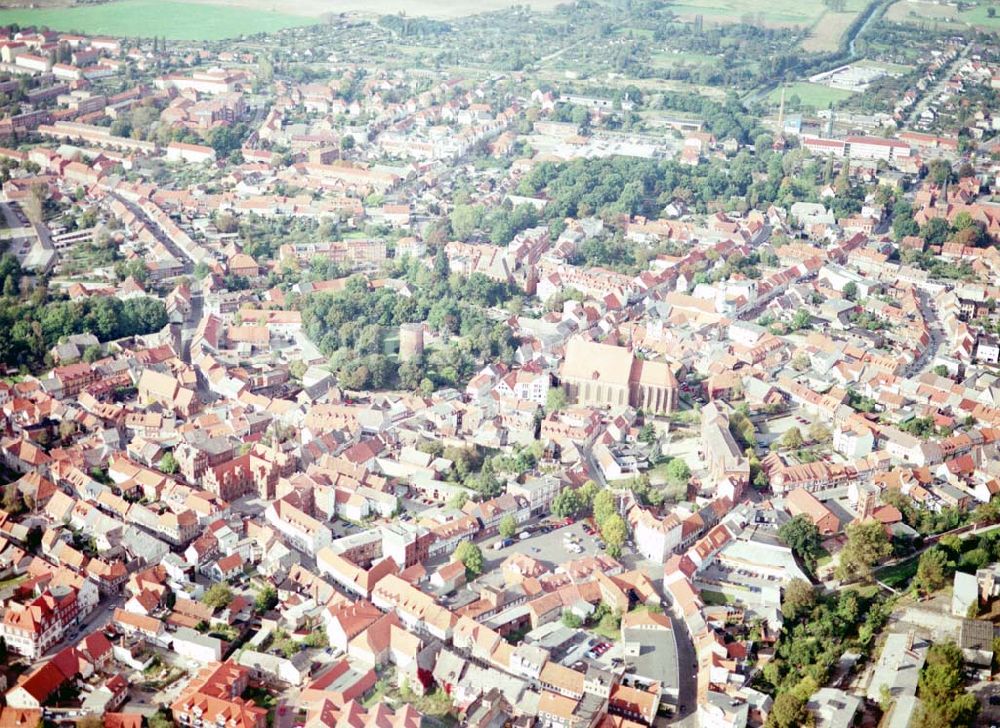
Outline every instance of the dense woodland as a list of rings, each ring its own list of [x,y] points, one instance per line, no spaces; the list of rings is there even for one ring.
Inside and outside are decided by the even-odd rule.
[[[415,261],[402,261],[399,272],[412,289],[413,296],[400,295],[388,287],[371,289],[363,277],[352,278],[340,293],[312,295],[292,303],[302,309],[305,331],[331,359],[331,366],[344,387],[350,390],[399,388],[429,391],[466,382],[484,361],[510,361],[517,343],[504,321],[487,318],[485,308],[508,301],[515,291],[480,274],[466,278],[449,274],[447,260],[441,251],[430,271]],[[403,323],[425,322],[442,337],[442,345],[430,349],[422,359],[399,364],[386,353],[386,341]]]
[[[148,297],[141,297],[122,301],[113,297],[92,297],[74,302],[48,289],[44,280],[23,294],[19,290],[23,276],[16,259],[7,253],[0,257],[0,280],[4,281],[0,302],[0,329],[5,332],[0,338],[0,360],[5,366],[36,371],[49,363],[46,359],[47,351],[67,335],[92,332],[101,342],[158,331],[168,322],[163,301]]]

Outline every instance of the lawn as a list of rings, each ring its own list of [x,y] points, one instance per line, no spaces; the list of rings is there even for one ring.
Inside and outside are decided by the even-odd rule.
[[[832,557],[830,553],[826,549],[821,547],[818,555],[816,564],[817,570],[822,568],[828,565],[832,562]]]
[[[822,85],[805,82],[796,82],[785,87],[786,109],[793,96],[798,96],[802,105],[824,110],[831,103],[836,103],[852,96],[853,92],[841,89],[837,89]],[[780,87],[773,90],[768,98],[772,103],[776,104],[780,103],[781,91]]]
[[[617,629],[611,629],[610,626],[606,625],[602,622],[589,629],[592,633],[610,642],[617,641],[621,636],[620,627]]]
[[[0,11],[0,25],[12,24],[46,26],[53,29],[99,35],[139,37],[162,36],[172,40],[216,40],[317,23],[319,19],[293,14],[215,5],[153,0],[124,0],[89,6],[68,8],[19,8]]]
[[[0,582],[0,592],[10,587],[13,587],[17,585],[28,578],[28,574],[22,574],[5,579]]]
[[[908,560],[876,571],[875,578],[889,586],[904,592],[916,573],[919,559],[915,557]]]
[[[735,603],[733,599],[727,595],[720,592],[701,590],[700,595],[702,600],[705,605],[714,606],[725,606]]]

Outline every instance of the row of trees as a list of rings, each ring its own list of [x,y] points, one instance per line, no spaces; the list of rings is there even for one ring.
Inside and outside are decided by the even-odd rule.
[[[608,553],[615,558],[619,557],[627,536],[626,524],[618,511],[617,498],[613,492],[602,488],[591,479],[578,489],[567,488],[557,495],[552,504],[552,513],[559,517],[579,517],[588,513],[592,513],[594,521],[606,545]]]

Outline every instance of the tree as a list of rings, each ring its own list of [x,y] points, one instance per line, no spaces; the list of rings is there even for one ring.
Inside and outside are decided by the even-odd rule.
[[[466,491],[460,490],[452,494],[447,503],[450,507],[461,510],[468,501],[469,497]]]
[[[846,580],[859,579],[866,582],[871,580],[873,567],[892,554],[892,547],[881,523],[874,520],[869,521],[852,523],[847,528],[847,540],[841,552],[838,573],[839,578]]]
[[[690,480],[691,474],[690,468],[684,460],[680,458],[675,458],[669,462],[666,468],[666,475],[668,480],[672,485],[679,486],[686,486]]]
[[[810,440],[814,442],[824,442],[828,440],[831,434],[829,429],[824,424],[817,422],[815,422],[810,425],[808,432]]]
[[[919,559],[915,580],[915,587],[924,594],[928,595],[944,587],[947,583],[949,570],[947,558],[943,551],[936,548],[932,548],[922,553]]]
[[[646,422],[640,429],[637,439],[641,442],[645,443],[649,445],[654,445],[658,440],[656,430],[652,423]]]
[[[920,228],[920,235],[928,245],[940,245],[946,241],[950,233],[950,226],[945,218],[932,218]]]
[[[83,353],[83,360],[88,363],[93,363],[100,359],[103,353],[101,346],[96,344],[94,345],[90,345],[86,347]]]
[[[577,614],[569,610],[563,610],[561,617],[562,624],[568,628],[575,629],[582,627],[583,621]]]
[[[512,514],[507,514],[499,521],[499,535],[504,539],[511,538],[516,533],[517,527],[517,522],[515,518]]]
[[[845,284],[842,290],[844,297],[852,301],[857,301],[858,290],[857,286],[853,281],[849,281],[849,282]]]
[[[962,555],[959,564],[959,569],[966,572],[974,574],[979,569],[984,568],[990,563],[991,559],[990,553],[985,548],[976,548],[968,551]]]
[[[484,212],[482,207],[470,205],[456,205],[450,216],[450,222],[454,236],[459,240],[464,240],[470,237],[476,230],[482,222]]]
[[[774,701],[766,723],[766,728],[798,728],[806,724],[808,716],[806,708],[806,700],[791,692],[779,693]]]
[[[608,553],[614,558],[618,558],[621,554],[621,550],[626,538],[627,534],[625,523],[622,517],[615,512],[605,519],[601,528],[601,534],[607,546]]]
[[[482,573],[484,566],[484,559],[480,547],[476,544],[470,541],[463,541],[456,547],[451,560],[462,562],[466,569],[467,578],[471,579],[477,577]]]
[[[162,709],[148,718],[147,721],[149,728],[173,728],[174,724],[169,715],[165,714],[165,709]]]
[[[215,583],[206,592],[202,600],[205,604],[215,609],[219,609],[224,608],[230,604],[234,597],[233,592],[227,584],[221,583]]]
[[[168,450],[161,458],[158,464],[159,470],[165,474],[171,475],[177,473],[179,466],[172,452]]]
[[[584,509],[581,497],[575,489],[570,488],[566,488],[557,495],[553,500],[551,508],[551,512],[555,515],[561,518],[573,517]]]
[[[602,490],[595,495],[593,502],[593,515],[598,527],[603,529],[603,525],[606,520],[617,512],[617,507],[614,494],[608,490]]]
[[[278,594],[276,590],[273,586],[267,585],[257,593],[255,601],[255,610],[259,613],[264,613],[274,608],[278,603]]]
[[[927,728],[947,728],[973,725],[980,708],[979,702],[974,694],[965,691],[963,685],[963,653],[953,641],[932,644],[927,653],[925,664],[918,679],[918,696],[923,703],[917,724]]]
[[[30,552],[37,553],[39,548],[40,548],[43,536],[43,529],[38,525],[34,525],[30,527],[26,537],[26,544]]]
[[[781,605],[781,611],[785,618],[794,621],[801,616],[812,610],[816,603],[816,595],[812,584],[804,580],[795,578],[791,580],[785,588]]]
[[[567,400],[565,392],[561,387],[550,387],[547,393],[546,400],[546,412],[552,412],[564,409],[567,404]]]
[[[799,448],[804,444],[804,440],[798,427],[793,427],[784,433],[781,439],[781,445],[786,448],[793,449]]]
[[[788,521],[779,528],[778,535],[812,571],[821,548],[821,538],[818,528],[806,514],[799,514]]]
[[[22,513],[25,509],[24,501],[21,493],[16,483],[11,483],[6,486],[3,493],[3,508],[9,513],[15,515]]]
[[[593,480],[588,480],[576,491],[580,499],[584,509],[588,509],[592,507],[594,499],[597,494],[601,489],[599,485]]]

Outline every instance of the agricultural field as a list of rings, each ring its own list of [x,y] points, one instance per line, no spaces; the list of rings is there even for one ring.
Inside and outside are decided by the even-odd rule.
[[[802,46],[805,51],[812,52],[824,52],[836,50],[842,37],[855,19],[857,12],[835,12],[827,10],[811,28],[809,37],[803,41]]]
[[[453,18],[470,15],[469,5],[447,0],[168,0],[117,0],[101,4],[73,6],[70,0],[43,0],[28,7],[12,7],[0,10],[0,24],[40,25],[59,30],[117,36],[150,37],[154,34],[175,40],[217,40],[316,23],[322,18],[337,13],[380,15],[404,12],[410,15],[440,18]],[[473,7],[475,14],[509,8],[513,3],[509,0],[477,0]],[[521,3],[540,11],[551,10],[563,0],[525,0]]]
[[[738,21],[749,18],[773,26],[814,26],[829,10],[821,0],[683,0],[671,5],[671,9],[680,16],[691,17],[700,14],[707,20],[722,21]],[[867,4],[865,0],[845,0],[845,13],[834,13],[834,15],[845,15],[851,18]]]
[[[886,13],[887,19],[898,22],[945,27],[950,25],[961,24],[989,30],[1000,30],[1000,5],[990,0],[980,0],[979,3],[960,10],[956,6],[911,2],[907,0],[901,0],[892,5]],[[991,8],[995,11],[992,17],[989,12]]]
[[[834,12],[821,0],[774,0],[770,2],[766,0],[682,0],[670,7],[679,15],[686,17],[703,16],[706,21],[725,22],[748,21],[778,27],[798,26],[810,29],[810,36],[803,41],[803,49],[809,52],[824,52],[836,49],[842,36],[860,11],[866,7],[868,0],[845,0],[843,12]]]
[[[58,30],[100,35],[139,37],[158,35],[171,40],[215,40],[316,23],[318,18],[289,13],[242,9],[217,5],[154,0],[125,0],[117,2],[77,7],[18,8],[0,11],[0,24],[39,25]]]
[[[854,95],[851,91],[805,82],[796,82],[785,87],[785,93],[786,105],[788,105],[793,96],[798,96],[802,105],[824,110],[831,103],[836,103]],[[780,102],[781,92],[780,87],[773,90],[768,97],[769,101],[776,104]]]

